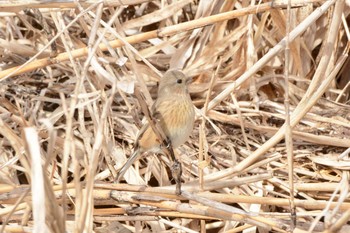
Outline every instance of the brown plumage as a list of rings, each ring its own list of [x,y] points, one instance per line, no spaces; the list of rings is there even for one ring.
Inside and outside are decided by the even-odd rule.
[[[184,73],[178,70],[169,70],[164,75],[159,84],[158,92],[158,96],[151,110],[153,116],[157,118],[161,127],[165,134],[170,139],[173,149],[183,144],[189,137],[193,129],[195,114],[194,108],[188,90],[188,83],[190,79],[186,77]],[[151,152],[155,153],[161,151],[159,140],[148,123],[146,123],[141,129],[136,140],[135,148],[133,153],[128,160],[123,166],[118,173],[116,180],[118,182],[120,178],[124,175],[127,169],[145,152]]]

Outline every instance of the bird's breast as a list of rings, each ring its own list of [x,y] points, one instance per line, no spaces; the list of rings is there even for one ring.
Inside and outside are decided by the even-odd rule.
[[[190,98],[188,97],[185,98],[181,97],[176,98],[170,98],[159,103],[156,110],[159,112],[161,118],[160,122],[162,129],[166,132],[164,132],[170,139],[172,143],[173,147],[178,147],[186,141],[190,135],[193,129],[195,112],[194,113],[194,108]]]

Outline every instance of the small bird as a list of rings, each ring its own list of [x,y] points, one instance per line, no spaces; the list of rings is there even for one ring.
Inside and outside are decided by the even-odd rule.
[[[164,133],[170,141],[173,148],[179,147],[181,145],[188,139],[193,129],[195,118],[195,111],[188,90],[188,83],[192,80],[179,70],[168,70],[160,80],[158,90],[158,96],[151,109],[151,114],[156,117]],[[117,174],[116,182],[119,182],[120,178],[124,175],[126,171],[143,153],[148,152],[156,153],[161,151],[161,144],[149,123],[146,123],[140,130],[137,137],[133,154],[130,157]]]

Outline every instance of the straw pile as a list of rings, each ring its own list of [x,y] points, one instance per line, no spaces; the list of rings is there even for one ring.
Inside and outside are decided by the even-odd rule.
[[[206,1],[89,0],[79,3],[71,1],[18,1],[0,1],[0,80],[1,84],[0,119],[0,200],[1,232],[289,232],[349,232],[350,204],[349,193],[350,103],[350,83],[348,55],[349,27],[349,7],[345,0],[295,0],[288,6],[287,1],[256,1],[252,0]],[[168,156],[151,154],[134,163],[119,184],[114,183],[116,174],[133,150],[134,141],[144,115],[134,91],[142,92],[149,108],[156,97],[157,82],[162,73],[170,68],[180,68],[193,79],[190,89],[192,99],[197,109],[195,129],[189,141],[175,151],[182,164],[182,195],[175,195],[175,183],[170,170],[173,162]]]

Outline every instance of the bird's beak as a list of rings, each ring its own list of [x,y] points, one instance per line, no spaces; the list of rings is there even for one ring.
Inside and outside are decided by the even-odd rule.
[[[191,77],[187,77],[186,82],[187,85],[191,83],[193,80],[193,78]]]

